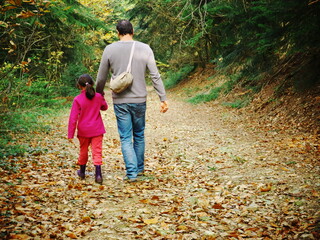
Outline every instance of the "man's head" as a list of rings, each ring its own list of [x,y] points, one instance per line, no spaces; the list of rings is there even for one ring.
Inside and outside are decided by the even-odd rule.
[[[121,35],[123,36],[127,34],[133,35],[133,27],[131,23],[129,22],[131,21],[125,20],[120,20],[116,26],[116,28],[120,36]]]

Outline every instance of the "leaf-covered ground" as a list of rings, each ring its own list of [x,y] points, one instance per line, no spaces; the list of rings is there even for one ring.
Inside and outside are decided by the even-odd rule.
[[[93,168],[91,161],[88,167],[87,178],[83,181],[77,178],[75,174],[78,151],[77,140],[73,146],[66,139],[67,122],[69,111],[67,110],[54,119],[46,119],[54,130],[48,133],[41,133],[29,143],[36,151],[31,151],[24,158],[12,158],[20,167],[20,171],[11,175],[1,169],[1,186],[0,191],[1,213],[0,220],[1,228],[0,237],[10,239],[264,239],[319,239],[320,217],[319,197],[320,189],[319,138],[313,135],[291,131],[292,128],[275,129],[270,125],[260,125],[255,121],[236,111],[216,105],[192,105],[176,99],[173,95],[169,96],[170,110],[165,114],[160,114],[158,98],[151,92],[148,102],[146,140],[146,175],[135,183],[127,183],[122,180],[125,173],[112,106],[103,116],[107,130],[104,140],[104,162],[103,169],[104,183],[100,185],[94,183]]]

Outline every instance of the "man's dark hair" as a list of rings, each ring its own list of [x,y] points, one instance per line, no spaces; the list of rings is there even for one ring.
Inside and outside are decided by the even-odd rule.
[[[133,34],[133,27],[131,23],[129,22],[131,21],[125,20],[120,20],[116,26],[116,28],[118,31],[120,35]]]

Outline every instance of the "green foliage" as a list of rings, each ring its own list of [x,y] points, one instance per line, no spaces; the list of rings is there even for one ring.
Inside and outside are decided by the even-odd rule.
[[[224,94],[227,94],[232,91],[234,87],[240,80],[241,79],[239,75],[238,74],[234,74],[229,76],[229,81],[226,81],[221,87]]]
[[[204,102],[208,102],[214,100],[218,98],[222,89],[221,87],[218,87],[211,89],[209,93],[199,94],[195,96],[188,100],[188,102],[195,104]]]
[[[286,2],[279,0],[271,1],[265,0],[243,1],[234,0],[228,1],[191,1],[187,0],[167,1],[135,0],[133,9],[129,11],[129,16],[137,26],[136,36],[149,44],[154,48],[157,58],[164,62],[168,62],[173,69],[179,68],[187,63],[196,66],[204,66],[209,62],[217,62],[221,68],[238,68],[241,74],[241,85],[259,90],[264,84],[258,76],[272,71],[280,59],[298,52],[307,52],[320,51],[320,36],[319,32],[320,20],[320,1],[311,2],[307,0]],[[297,80],[295,85],[312,85],[316,84],[315,78],[311,75],[301,83]],[[209,95],[198,98],[210,99]],[[216,90],[212,94],[220,92]],[[222,59],[217,61],[214,59]]]
[[[0,167],[14,169],[15,158],[34,151],[27,144],[34,131],[41,131],[46,132],[50,130],[47,125],[43,125],[40,121],[42,114],[46,114],[67,104],[67,97],[76,95],[78,91],[75,87],[75,78],[84,73],[94,74],[98,65],[96,59],[102,55],[95,56],[94,48],[101,43],[99,37],[102,31],[107,31],[108,26],[77,1],[73,0],[45,1],[12,1],[6,0],[0,7],[0,91],[1,95],[0,104],[1,113],[0,118],[1,134],[0,149]],[[21,139],[25,140],[23,145]]]
[[[229,76],[230,79],[221,85],[222,86],[212,88],[209,92],[210,93],[204,93],[198,94],[195,96],[189,99],[188,102],[195,104],[204,102],[208,102],[217,99],[220,95],[221,94],[228,94],[234,87],[238,82],[239,80],[240,79],[238,74],[234,74]]]
[[[218,169],[214,166],[207,166],[209,172],[210,171],[216,171]]]
[[[238,109],[242,108],[246,106],[251,102],[251,98],[249,96],[245,96],[240,99],[238,99],[233,102],[226,102],[222,103],[222,105],[227,106],[232,108],[236,108]]]
[[[87,40],[94,38],[93,34],[87,34],[87,32],[100,28],[106,30],[106,25],[98,19],[84,7],[76,1],[63,0],[50,2],[44,1],[29,2],[13,1],[5,1],[4,6],[0,10],[0,27],[2,31],[0,50],[0,93],[5,96],[1,104],[3,108],[6,107],[50,106],[55,103],[55,98],[69,94],[73,91],[66,88],[74,88],[74,79],[85,72],[94,71],[97,65],[91,66],[95,58],[93,51],[93,46],[89,45]]]
[[[148,0],[134,1],[135,5],[128,13],[128,18],[132,20],[136,27],[135,32],[137,38],[149,44],[154,50],[156,57],[160,59],[163,62],[168,62],[174,69],[179,68],[187,64],[195,65],[207,60],[206,59],[207,54],[200,50],[204,47],[206,48],[205,34],[204,34],[202,26],[197,19],[192,17],[193,13],[199,14],[196,7],[183,1],[166,1],[158,0],[154,1]]]
[[[8,82],[2,81],[2,86],[0,86],[0,92],[9,92],[2,100],[2,107],[4,111],[14,111],[18,108],[22,108],[47,107],[55,108],[58,107],[66,101],[65,99],[61,98],[61,96],[68,96],[75,93],[74,87],[72,88],[61,85],[57,86],[53,83],[44,79],[40,78],[32,81],[28,78],[15,78],[13,75]],[[27,77],[27,75],[24,76]]]
[[[76,85],[76,79],[81,75],[84,73],[89,73],[90,75],[90,70],[83,65],[82,64],[78,64],[75,62],[67,65],[61,77],[61,81],[66,84],[66,91],[64,94],[62,91],[61,96],[66,96],[70,95],[67,89],[75,89]],[[92,72],[92,77],[94,77],[93,73]]]
[[[184,79],[194,70],[194,66],[188,65],[186,65],[179,70],[177,71],[168,71],[165,75],[164,86],[168,89],[175,87],[180,81]]]
[[[16,171],[18,166],[15,163],[15,157],[23,156],[26,152],[30,153],[34,153],[35,149],[30,147],[27,143],[34,137],[33,132],[41,132],[44,134],[48,133],[51,130],[49,125],[45,124],[43,120],[47,115],[52,113],[54,111],[52,109],[44,108],[35,108],[34,111],[28,110],[30,111],[21,110],[6,112],[1,112],[0,117],[1,127],[0,132],[1,136],[0,145],[0,167],[6,170],[11,171]]]

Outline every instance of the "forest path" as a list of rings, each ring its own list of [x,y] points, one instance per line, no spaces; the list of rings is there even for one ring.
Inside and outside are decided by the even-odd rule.
[[[107,131],[104,140],[103,185],[94,184],[93,167],[89,162],[87,177],[83,182],[75,176],[78,147],[77,140],[74,146],[68,143],[66,138],[68,111],[64,112],[59,118],[51,121],[54,131],[43,139],[49,151],[42,155],[32,154],[25,160],[36,163],[25,166],[23,179],[19,183],[13,182],[15,193],[24,196],[23,203],[20,198],[14,198],[17,216],[11,216],[12,221],[10,231],[12,236],[19,235],[32,238],[44,239],[48,237],[62,239],[67,238],[90,239],[297,239],[315,239],[320,225],[314,224],[319,216],[320,173],[318,143],[314,136],[275,129],[270,126],[261,126],[255,121],[219,105],[200,104],[192,105],[181,100],[173,93],[169,93],[169,111],[163,115],[159,111],[159,101],[154,92],[150,92],[147,105],[146,148],[146,176],[135,183],[128,183],[121,180],[125,174],[112,103],[108,111],[102,113]]]
[[[105,115],[108,132],[105,147],[106,163],[104,167],[105,184],[109,201],[102,201],[97,208],[104,213],[98,219],[100,225],[90,234],[85,239],[205,239],[225,239],[246,237],[255,239],[264,238],[277,239],[294,237],[299,239],[311,237],[312,221],[319,210],[319,191],[320,187],[319,164],[316,152],[311,150],[315,139],[307,135],[292,136],[291,134],[281,133],[268,127],[259,126],[242,116],[221,106],[192,105],[179,100],[174,96],[169,96],[170,110],[164,114],[160,114],[158,97],[154,93],[150,93],[147,112],[146,149],[146,177],[140,182],[133,184],[124,183],[120,180],[124,176],[123,162],[117,135],[114,115],[109,112]]]

